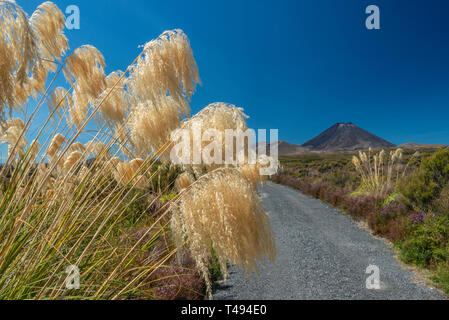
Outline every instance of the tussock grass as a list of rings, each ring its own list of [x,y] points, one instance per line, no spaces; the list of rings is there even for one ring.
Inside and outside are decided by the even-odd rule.
[[[260,206],[256,188],[259,177],[250,169],[235,165],[225,169],[197,171],[190,167],[181,168],[171,164],[167,156],[172,147],[169,138],[171,132],[199,118],[212,120],[205,125],[223,130],[246,126],[242,109],[226,104],[213,104],[191,118],[188,102],[200,80],[197,67],[187,36],[180,30],[166,31],[155,40],[149,42],[125,71],[115,71],[106,76],[104,71],[105,59],[99,50],[89,45],[80,46],[67,56],[68,42],[63,32],[64,21],[62,12],[50,1],[39,6],[30,19],[15,2],[0,0],[0,143],[8,144],[8,157],[0,169],[0,299],[131,299],[174,298],[166,292],[186,292],[157,277],[181,276],[185,272],[190,280],[179,281],[178,285],[200,288],[198,269],[206,282],[210,294],[209,268],[213,249],[224,271],[227,261],[240,265],[249,272],[256,271],[256,261],[266,255],[273,260],[275,254],[274,241],[267,217]],[[80,289],[67,288],[67,266],[76,265],[80,271]],[[30,129],[46,102],[50,116],[34,130]],[[177,252],[183,256],[189,250],[194,265],[176,264],[174,257]],[[68,87],[53,88],[53,83],[63,72]],[[35,100],[34,109],[26,110],[31,97]],[[95,120],[96,130],[85,130]],[[86,143],[82,141],[87,134],[92,139]],[[171,242],[173,236],[178,246]],[[172,290],[164,290],[164,284]]]
[[[228,261],[241,267],[249,273],[257,271],[257,260],[262,261],[263,255],[274,261],[275,253],[274,237],[272,233],[268,217],[262,208],[251,183],[235,168],[221,168],[213,171],[194,182],[172,209],[173,213],[171,226],[174,233],[178,249],[181,250],[185,242],[185,236],[187,236],[187,243],[198,267],[206,280],[207,287],[210,293],[209,266],[213,258],[211,247],[217,255],[221,270],[226,275],[226,262]]]
[[[400,148],[390,151],[388,156],[384,149],[372,155],[371,149],[367,152],[360,151],[358,156],[353,156],[352,162],[361,177],[361,184],[358,191],[370,193],[376,196],[383,196],[393,189],[400,178],[404,177],[406,171],[409,165],[405,166],[401,166],[401,162],[403,158],[403,150]],[[412,160],[418,154],[416,154],[410,159]]]

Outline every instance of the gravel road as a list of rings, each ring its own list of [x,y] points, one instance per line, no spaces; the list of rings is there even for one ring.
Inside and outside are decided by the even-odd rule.
[[[272,299],[276,300],[293,299],[442,299],[446,297],[439,291],[431,287],[421,285],[412,272],[405,269],[404,265],[397,260],[390,246],[382,240],[372,236],[369,232],[357,226],[350,217],[318,200],[307,197],[289,187],[268,183],[260,190],[264,207],[270,218],[276,239],[277,257],[274,265],[268,262],[260,265],[259,277],[246,278],[243,272],[234,268],[230,268],[230,274],[226,283],[217,285],[214,295],[215,300],[256,299]],[[380,289],[366,289],[366,281],[371,273],[367,275],[366,270],[369,265],[375,265],[379,267]]]

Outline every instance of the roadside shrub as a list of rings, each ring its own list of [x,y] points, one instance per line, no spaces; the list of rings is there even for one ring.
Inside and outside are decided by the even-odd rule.
[[[449,265],[442,265],[438,267],[438,268],[435,275],[430,278],[434,281],[435,281],[444,292],[449,295]]]
[[[402,238],[404,235],[404,227],[408,221],[405,218],[409,211],[406,205],[398,200],[382,206],[378,212],[374,212],[367,217],[367,221],[369,226],[375,233],[383,236],[392,241]]]
[[[156,299],[161,300],[196,300],[204,298],[205,284],[201,276],[195,268],[195,263],[188,250],[183,250],[181,259],[179,259],[180,263],[173,263],[164,265],[159,268],[151,275],[153,291]]]
[[[420,169],[411,174],[404,183],[400,185],[400,191],[404,197],[404,201],[409,205],[415,208],[425,210],[429,210],[432,200],[437,196],[438,192],[438,185],[433,181],[428,179],[424,170]]]
[[[338,190],[334,190],[334,189],[330,191],[326,198],[326,201],[333,206],[338,207],[344,203],[345,199],[345,194],[343,191],[336,189]]]
[[[355,189],[357,184],[359,184],[360,180],[359,176],[354,172],[350,172],[349,170],[339,169],[335,169],[330,172],[330,173],[326,178],[330,185],[336,188],[342,189],[347,187]]]
[[[392,218],[406,214],[408,212],[408,208],[407,207],[403,202],[399,201],[395,201],[390,203],[383,206],[380,211],[380,216],[387,218]]]
[[[356,197],[347,197],[345,203],[345,208],[348,212],[350,214],[355,217],[364,217],[368,215],[376,212],[378,205],[377,206],[378,201],[376,197],[370,196],[358,196]]]
[[[424,223],[418,224],[414,226],[411,236],[400,244],[401,251],[400,256],[405,262],[415,264],[422,267],[434,266],[440,263],[449,263],[449,218],[445,217],[429,217],[425,219]]]
[[[425,219],[428,214],[429,213],[423,212],[418,212],[420,213],[415,213],[410,216],[410,221],[414,224],[419,224],[424,223]]]
[[[440,150],[427,160],[423,164],[419,169],[412,173],[400,187],[400,190],[404,197],[406,202],[413,207],[428,211],[432,208],[432,202],[439,197],[443,189],[449,182],[449,150]]]
[[[440,215],[444,215],[449,216],[449,184],[447,184],[443,189],[438,198],[434,200],[432,204],[432,208],[433,212]]]
[[[310,192],[312,196],[319,199],[323,199],[329,191],[329,187],[326,183],[322,182],[318,182],[320,183],[313,184],[311,187]]]

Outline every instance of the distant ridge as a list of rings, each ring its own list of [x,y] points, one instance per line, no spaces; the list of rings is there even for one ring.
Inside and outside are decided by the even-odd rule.
[[[306,148],[313,152],[332,152],[349,151],[362,150],[370,148],[390,148],[395,147],[395,145],[365,130],[360,128],[354,124],[349,122],[350,123],[338,123],[332,126],[311,140],[303,144],[302,147]]]
[[[276,145],[277,143],[278,151],[278,155],[284,156],[289,155],[293,155],[304,154],[308,152],[308,149],[303,147],[299,145],[293,144],[283,141],[277,141],[269,143],[261,142],[257,144],[256,148],[263,148],[265,147],[267,151],[265,152],[270,155],[270,146],[272,145]]]
[[[395,147],[395,145],[349,122],[350,123],[337,123],[320,134],[302,145],[291,144],[285,141],[278,141],[270,143],[262,142],[258,143],[256,148],[266,148],[268,155],[271,144],[277,144],[279,156],[297,155],[311,153],[351,152],[349,151],[365,150],[370,148],[377,149],[386,149]],[[423,146],[414,143],[404,144],[404,147],[408,147],[410,148]]]
[[[448,145],[440,144],[423,144],[419,143],[409,142],[410,143],[405,143],[399,146],[400,147],[404,149],[440,149],[449,147]]]

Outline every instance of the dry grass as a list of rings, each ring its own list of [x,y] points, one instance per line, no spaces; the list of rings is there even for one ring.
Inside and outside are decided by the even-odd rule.
[[[235,169],[229,168],[220,168],[201,177],[184,193],[178,203],[172,207],[173,215],[171,224],[173,229],[178,249],[181,250],[184,245],[185,235],[192,255],[206,280],[209,292],[211,284],[209,278],[209,267],[212,257],[211,247],[217,254],[221,269],[226,275],[226,262],[228,261],[239,266],[249,272],[257,272],[257,260],[262,261],[264,256],[268,256],[270,260],[274,262],[275,252],[275,244],[268,217],[261,207],[259,199],[249,181]]]
[[[225,129],[246,128],[242,109],[226,104],[212,104],[190,119],[190,107],[188,102],[200,80],[187,36],[181,30],[167,31],[146,45],[141,53],[124,72],[104,73],[105,58],[94,46],[84,45],[65,56],[69,44],[63,32],[63,14],[52,2],[44,2],[29,19],[16,3],[0,0],[0,142],[8,145],[8,158],[0,170],[0,299],[103,299],[158,298],[155,276],[174,263],[174,256],[186,240],[197,267],[208,282],[208,263],[213,247],[224,270],[227,261],[238,264],[250,272],[256,270],[256,262],[265,255],[274,260],[274,242],[268,220],[259,203],[256,187],[256,168],[218,169],[205,175],[185,173],[177,178],[176,186],[180,192],[174,205],[171,200],[162,205],[159,197],[173,192],[178,168],[170,165],[167,153],[170,149],[169,137],[172,131],[199,119],[209,128]],[[65,268],[70,265],[77,265],[81,272],[81,288],[67,289]],[[45,101],[49,108],[49,116],[35,131],[29,130]],[[51,88],[62,69],[69,88]],[[178,247],[169,244],[171,219]],[[98,129],[93,134],[85,128],[94,118]],[[30,97],[35,98],[36,104],[30,113],[26,104]],[[87,143],[82,143],[80,138],[87,133],[94,138]],[[134,238],[129,235],[132,230],[140,230]],[[18,114],[15,118],[5,116],[13,112]]]
[[[172,131],[180,127],[181,120],[185,110],[179,106],[175,100],[170,97],[161,97],[159,105],[155,105],[149,100],[138,104],[131,114],[128,120],[128,126],[130,130],[131,141],[137,154],[145,156],[163,148],[170,140],[170,135]],[[165,154],[168,154],[168,147]]]
[[[400,165],[403,156],[403,152],[400,148],[390,152],[388,156],[384,150],[382,150],[371,157],[371,149],[367,152],[360,151],[358,156],[354,156],[352,161],[356,169],[361,176],[361,180],[360,191],[370,193],[379,196],[383,196],[394,187],[394,184],[402,174],[401,169],[403,169]]]
[[[196,86],[200,81],[198,70],[190,45],[189,40],[182,30],[176,30],[166,31],[156,39],[149,42],[144,46],[144,54],[139,58],[128,79],[128,84],[134,97],[140,101],[150,101],[157,106],[161,97],[169,95],[180,105],[184,107],[187,113],[188,105],[186,98],[189,99],[195,91]]]
[[[64,72],[66,78],[72,85],[74,89],[72,95],[73,105],[70,111],[70,118],[72,123],[78,128],[87,120],[89,104],[94,104],[100,95],[106,87],[106,81],[103,67],[105,64],[103,55],[94,47],[90,45],[85,45],[75,50],[66,60]]]
[[[40,50],[41,58],[59,60],[64,54],[68,48],[68,41],[63,32],[65,21],[65,16],[53,2],[45,2],[40,5],[32,15],[30,19],[31,25],[37,36],[41,41],[37,42]],[[55,64],[51,71],[56,71]]]
[[[182,191],[183,189],[187,189],[195,181],[194,177],[191,173],[187,172],[185,172],[178,176],[175,185],[178,191]]]
[[[31,85],[28,77],[38,60],[39,54],[38,46],[34,32],[26,14],[16,3],[8,1],[0,1],[0,29],[2,32],[0,39],[0,116],[4,116],[7,110],[10,114],[14,110],[20,109],[19,102],[23,102],[23,98],[32,94],[33,88]]]

